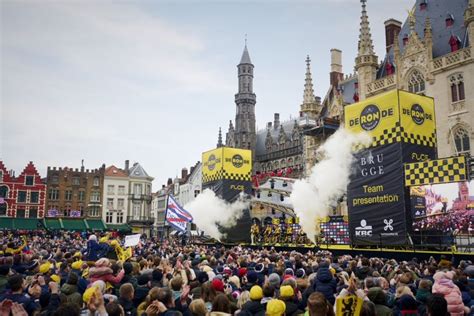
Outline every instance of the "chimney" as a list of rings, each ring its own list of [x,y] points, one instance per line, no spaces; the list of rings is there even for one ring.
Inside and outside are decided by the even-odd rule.
[[[321,104],[321,97],[319,96],[315,96],[315,100],[316,104]]]
[[[186,180],[188,175],[188,171],[187,168],[182,168],[181,173],[181,178],[182,180]]]
[[[280,122],[280,120],[279,113],[274,113],[274,127],[275,129],[279,128]]]
[[[169,186],[173,183],[173,180],[170,178],[168,178],[167,183],[168,187]]]
[[[390,19],[384,22],[385,27],[386,47],[386,52],[388,53],[395,42],[395,40],[398,40],[398,34],[400,33],[402,24],[400,21],[394,19]]]
[[[331,64],[330,81],[330,85],[334,87],[338,85],[339,81],[343,80],[342,63],[342,51],[338,49],[332,49],[330,50],[331,54]]]
[[[267,124],[267,128],[270,129],[272,128],[272,122],[268,122]]]
[[[128,174],[129,168],[129,160],[125,160],[125,170]]]

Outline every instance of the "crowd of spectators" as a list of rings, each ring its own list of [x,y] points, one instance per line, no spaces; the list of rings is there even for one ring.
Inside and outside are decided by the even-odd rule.
[[[309,316],[338,315],[409,315],[454,316],[471,315],[474,302],[474,265],[469,261],[454,262],[442,257],[425,261],[414,258],[408,261],[348,255],[336,256],[326,251],[300,253],[296,251],[278,251],[274,249],[257,249],[187,244],[172,240],[143,239],[126,260],[120,260],[114,250],[121,243],[118,239],[101,236],[63,233],[55,236],[42,235],[18,236],[7,234],[0,235],[0,316],[14,315],[75,316],[81,315],[108,316],[188,316],[265,315],[272,316],[305,314]]]

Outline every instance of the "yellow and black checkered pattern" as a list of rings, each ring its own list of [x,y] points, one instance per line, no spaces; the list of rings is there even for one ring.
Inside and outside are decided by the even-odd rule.
[[[226,171],[221,169],[222,170],[218,170],[215,174],[211,175],[203,174],[202,182],[205,183],[221,180],[226,179],[226,180],[247,181],[251,181],[251,174],[237,174],[229,172]]]
[[[409,143],[418,145],[432,147],[436,147],[436,135],[435,131],[430,137],[420,135],[416,135],[412,133],[407,133],[404,129],[400,124],[400,122],[396,122],[394,127],[388,129],[384,129],[381,134],[377,137],[373,137],[369,147],[376,147],[390,144],[394,143],[399,142]],[[357,151],[366,148],[366,146],[360,145],[356,145],[353,150]]]
[[[238,174],[230,172],[228,172],[224,170],[223,173],[223,178],[228,180],[247,181],[251,181],[251,175],[250,173],[246,174]]]
[[[466,161],[464,156],[460,156],[458,157],[453,157],[441,159],[405,164],[404,168],[405,172],[405,186],[415,186],[431,184],[465,181],[467,180]]]
[[[223,178],[223,173],[225,172],[221,169],[222,170],[218,170],[216,173],[211,175],[205,174],[202,175],[202,183],[206,183],[215,181],[220,180]]]

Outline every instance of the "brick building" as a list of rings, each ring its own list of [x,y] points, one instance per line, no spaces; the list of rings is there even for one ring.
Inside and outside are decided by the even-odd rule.
[[[40,218],[44,217],[45,211],[46,187],[41,178],[32,161],[27,165],[18,177],[15,177],[14,171],[8,171],[2,161],[0,161],[0,216],[5,217],[28,218]]]
[[[100,219],[102,216],[102,203],[105,168],[105,163],[98,169],[85,169],[83,165],[80,169],[76,168],[74,169],[66,167],[62,168],[48,167],[47,172],[47,184],[48,190],[46,200],[46,217],[75,217],[79,218],[83,217]]]

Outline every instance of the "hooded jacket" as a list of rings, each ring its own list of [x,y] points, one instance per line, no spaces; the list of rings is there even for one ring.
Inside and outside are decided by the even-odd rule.
[[[68,303],[74,303],[78,305],[80,308],[82,305],[82,295],[79,293],[77,285],[67,284],[66,282],[61,288],[61,294],[62,298],[65,298]]]
[[[432,292],[442,294],[446,300],[448,305],[448,312],[453,316],[464,316],[464,305],[462,299],[461,293],[458,287],[453,283],[452,278],[452,272],[437,272],[434,277],[435,281]]]
[[[115,285],[120,283],[124,275],[124,270],[122,270],[116,275],[118,276],[114,276],[113,273],[112,269],[111,269],[107,267],[93,267],[89,269],[89,279],[91,283],[92,283],[98,280],[101,280],[105,282],[109,282]]]
[[[370,300],[372,302],[375,304],[376,315],[381,316],[390,316],[393,314],[392,309],[391,309],[386,305],[387,303],[387,298],[382,288],[378,287],[374,287],[369,289],[367,296]]]
[[[319,268],[313,286],[314,291],[321,292],[333,306],[335,302],[335,298],[334,293],[336,293],[337,282],[330,271],[328,267],[324,266]]]
[[[242,306],[242,312],[245,312],[246,315],[254,315],[263,316],[265,315],[265,311],[264,306],[265,305],[261,304],[260,300],[257,301],[251,300],[247,302]]]

